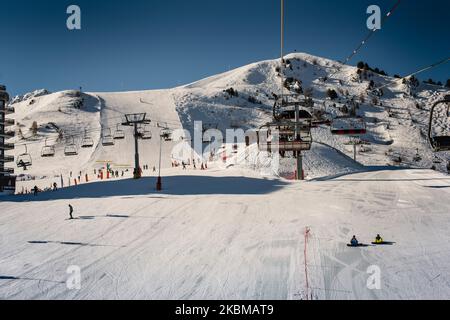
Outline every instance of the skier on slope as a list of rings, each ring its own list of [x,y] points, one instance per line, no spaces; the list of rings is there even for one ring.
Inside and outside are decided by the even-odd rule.
[[[359,243],[358,240],[357,240],[355,235],[354,235],[351,240],[350,243],[352,246],[358,246]]]
[[[379,244],[383,243],[383,239],[378,233],[375,239],[375,243],[377,244]]]
[[[73,208],[71,204],[67,205],[69,206],[69,214],[70,218],[68,219],[73,220],[74,219],[72,215],[73,211]]]

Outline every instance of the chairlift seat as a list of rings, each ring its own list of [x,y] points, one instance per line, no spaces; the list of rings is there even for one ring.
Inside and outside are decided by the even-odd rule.
[[[93,147],[94,143],[92,139],[90,138],[85,138],[82,140],[81,147],[84,148],[88,148]]]
[[[110,136],[106,136],[102,138],[102,145],[105,146],[113,146],[114,144],[114,139]]]
[[[50,146],[44,146],[41,152],[41,157],[53,157],[55,155],[55,151],[54,147]]]
[[[31,156],[27,154],[23,154],[18,156],[16,163],[18,167],[28,167],[32,165],[32,163]]]
[[[73,156],[78,155],[78,152],[75,146],[73,145],[69,145],[65,147],[64,152],[65,156]]]
[[[436,136],[431,138],[431,143],[435,151],[450,151],[450,136]]]
[[[363,118],[358,117],[354,118],[350,117],[341,117],[333,119],[331,126],[331,133],[334,135],[361,135],[367,132],[365,123]]]
[[[259,147],[260,151],[265,151],[269,152],[278,151],[286,152],[295,151],[307,151],[311,149],[312,141],[310,140],[298,140],[294,141],[284,141],[272,142],[270,141],[259,143]]]
[[[116,140],[120,140],[125,139],[125,132],[122,130],[119,129],[115,131],[114,135],[114,139]]]
[[[295,110],[285,110],[280,113],[280,117],[281,119],[294,120],[296,119],[295,114]],[[301,109],[299,111],[299,119],[301,120],[308,119],[312,119],[312,116],[308,111]]]

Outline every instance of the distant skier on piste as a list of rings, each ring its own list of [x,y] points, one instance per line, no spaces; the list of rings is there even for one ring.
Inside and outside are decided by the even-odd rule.
[[[377,235],[374,242],[377,244],[380,244],[384,242],[383,238],[378,234]]]
[[[73,220],[74,219],[72,215],[73,211],[73,208],[71,204],[67,205],[69,206],[69,216],[70,216],[69,220]]]
[[[350,243],[351,245],[356,247],[356,246],[360,245],[359,244],[358,240],[357,240],[355,235],[354,235],[351,240]]]

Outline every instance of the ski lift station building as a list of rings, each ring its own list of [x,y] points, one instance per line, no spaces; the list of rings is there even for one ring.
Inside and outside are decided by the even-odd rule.
[[[6,87],[0,84],[0,194],[9,194],[15,192],[15,186],[16,178],[14,175],[14,169],[7,166],[7,164],[14,161],[14,157],[6,154],[7,151],[14,149],[14,144],[8,143],[7,144],[7,140],[14,137],[14,131],[10,131],[8,127],[14,124],[14,121],[6,118],[6,115],[14,112],[14,109],[8,106],[9,99],[9,95],[6,91]]]

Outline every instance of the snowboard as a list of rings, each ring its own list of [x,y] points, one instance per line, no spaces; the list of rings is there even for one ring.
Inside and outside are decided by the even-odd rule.
[[[368,247],[369,245],[361,243],[357,245],[356,246],[351,244],[347,244],[348,247],[358,248],[359,247]]]
[[[373,242],[371,243],[374,245],[394,245],[395,243],[396,242],[392,242],[384,241],[379,243]]]

